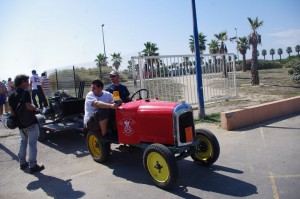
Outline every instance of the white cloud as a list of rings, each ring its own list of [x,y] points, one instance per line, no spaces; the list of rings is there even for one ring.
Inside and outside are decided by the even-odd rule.
[[[294,46],[298,44],[299,44],[300,40],[300,29],[290,29],[288,30],[275,32],[267,34],[266,35],[273,37],[274,37],[273,42],[273,44],[276,44],[284,47],[287,46]]]
[[[290,29],[288,30],[282,31],[266,34],[268,35],[276,37],[285,38],[291,37],[294,38],[299,38],[300,36],[300,29]]]

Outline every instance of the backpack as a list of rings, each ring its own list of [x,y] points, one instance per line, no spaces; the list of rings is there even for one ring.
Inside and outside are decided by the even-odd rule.
[[[35,112],[33,111],[29,111],[26,107],[26,103],[24,102],[25,98],[24,100],[25,94],[25,90],[22,95],[22,97],[18,105],[17,106],[16,110],[16,114],[18,121],[20,127],[22,128],[26,128],[35,123],[36,119]]]

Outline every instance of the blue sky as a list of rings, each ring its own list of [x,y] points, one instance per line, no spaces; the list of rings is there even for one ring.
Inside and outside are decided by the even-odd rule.
[[[36,69],[39,74],[43,71],[67,66],[93,62],[98,54],[103,52],[102,30],[100,25],[104,24],[105,49],[107,55],[120,52],[123,59],[120,69],[125,69],[131,56],[135,56],[144,49],[144,43],[149,41],[157,44],[160,55],[169,55],[190,54],[189,45],[189,35],[193,34],[193,25],[190,0],[0,0],[0,79],[14,78],[16,74],[23,73],[30,75],[32,69]],[[295,56],[295,45],[300,45],[300,0],[274,0],[270,1],[264,0],[196,0],[198,31],[204,33],[207,37],[207,43],[214,39],[213,35],[226,30],[230,38],[236,35],[235,27],[239,37],[247,36],[251,31],[247,17],[253,18],[257,17],[265,23],[257,31],[262,35],[262,45],[258,46],[259,51],[265,48],[268,52],[272,48],[276,50],[281,47],[284,52],[283,57],[287,56],[285,51],[288,46],[292,47]],[[236,53],[235,44],[227,40],[226,44],[229,52]],[[265,59],[272,59],[269,54]],[[280,58],[276,53],[274,59]],[[250,51],[246,58],[250,58]]]

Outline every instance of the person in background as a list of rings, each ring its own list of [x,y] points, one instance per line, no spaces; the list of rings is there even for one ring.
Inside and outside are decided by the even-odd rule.
[[[105,136],[107,132],[108,120],[109,120],[110,112],[111,109],[117,109],[119,105],[117,103],[113,103],[113,98],[112,94],[104,90],[103,89],[104,85],[102,81],[98,79],[92,81],[91,90],[86,96],[85,101],[85,110],[84,121],[84,125],[85,127],[87,123],[94,111],[98,110],[96,115],[102,134],[102,136]]]
[[[21,139],[20,144],[18,156],[19,157],[20,169],[23,170],[29,166],[30,173],[34,173],[42,170],[46,167],[37,164],[37,144],[39,132],[39,128],[37,119],[29,126],[25,127],[20,124],[18,124]],[[37,111],[37,108],[31,104],[31,99],[30,94],[28,90],[29,84],[29,77],[26,75],[17,75],[14,80],[16,88],[13,92],[9,97],[9,104],[12,115],[16,115],[16,110],[18,105],[22,99],[25,103],[25,105],[28,111]],[[29,156],[28,163],[26,160],[27,145],[29,145]],[[20,117],[19,120],[23,120]]]
[[[8,96],[14,91],[15,87],[13,83],[11,78],[8,78],[8,80],[6,86],[8,94]]]
[[[48,101],[51,95],[50,83],[50,79],[47,77],[47,73],[45,72],[41,74],[42,78],[42,83],[41,85],[45,96]]]
[[[42,97],[41,97],[37,87],[39,85],[41,85],[42,81],[38,74],[37,75],[36,70],[32,70],[32,76],[30,78],[30,87],[32,90],[32,99],[33,103],[37,109],[38,107],[38,105],[36,100],[36,96],[38,96],[38,99],[40,107],[38,108],[42,109],[43,108],[43,104]]]
[[[115,91],[119,91],[119,93],[121,100],[125,103],[129,102],[130,100],[130,93],[125,85],[121,84],[120,81],[120,77],[118,72],[116,71],[111,71],[109,75],[111,81],[111,85],[109,85],[106,89],[107,92],[113,93]]]
[[[0,121],[2,120],[3,110],[3,108],[6,103],[7,94],[7,90],[5,85],[1,80],[0,82]]]

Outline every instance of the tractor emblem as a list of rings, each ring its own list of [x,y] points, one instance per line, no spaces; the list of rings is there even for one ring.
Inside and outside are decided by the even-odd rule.
[[[133,126],[134,126],[136,122],[133,119],[129,118],[126,118],[122,119],[119,123],[123,128],[123,133],[127,136],[129,136],[133,134],[134,132]]]

